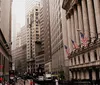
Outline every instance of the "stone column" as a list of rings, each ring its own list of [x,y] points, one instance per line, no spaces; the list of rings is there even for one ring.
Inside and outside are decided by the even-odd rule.
[[[77,30],[79,29],[78,24],[78,19],[77,12],[77,8],[75,6],[74,11],[74,17],[75,29],[76,38],[76,42],[79,46],[80,42],[79,41],[80,39],[80,38],[79,34]]]
[[[95,18],[94,13],[92,0],[87,0],[87,5],[89,18],[90,31],[91,39],[92,43],[95,39],[96,35],[96,29]]]
[[[94,50],[90,51],[90,55],[91,57],[90,58],[91,62],[95,61],[94,56],[94,51],[92,51]]]
[[[78,12],[78,16],[79,28],[81,31],[82,32],[84,32],[83,21],[83,19],[81,6],[78,2],[77,6]]]
[[[71,16],[71,23],[72,35],[72,41],[73,39],[76,43],[75,35],[76,37],[75,31],[74,18],[73,14],[73,10],[70,12],[72,13]]]
[[[84,28],[84,32],[85,36],[89,39],[90,37],[90,35],[89,32],[90,34],[89,30],[90,32],[89,27],[89,23],[88,16],[88,12],[86,4],[86,0],[82,0],[82,7],[83,19]]]
[[[94,2],[95,15],[96,19],[97,31],[99,35],[98,38],[100,38],[100,0],[93,0]]]
[[[67,26],[68,30],[67,28],[68,34],[68,46],[71,53],[72,50],[72,45],[71,40],[72,36],[71,32],[72,34],[71,27],[71,19],[69,14],[68,17],[67,22]]]

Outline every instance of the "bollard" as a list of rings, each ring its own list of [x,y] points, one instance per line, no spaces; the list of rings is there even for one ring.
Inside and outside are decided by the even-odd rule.
[[[56,78],[55,81],[56,85],[60,85],[58,83],[58,80]]]

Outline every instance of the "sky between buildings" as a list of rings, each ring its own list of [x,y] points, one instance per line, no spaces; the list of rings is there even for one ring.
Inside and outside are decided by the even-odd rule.
[[[18,23],[22,26],[21,27],[25,24],[25,0],[13,0],[12,11],[12,16],[13,14],[12,18],[13,16],[16,17],[16,23]]]
[[[12,11],[12,13],[15,17],[16,15],[16,23],[18,23],[22,26],[21,27],[25,24],[25,1],[27,0],[13,0]],[[37,1],[41,1],[39,0],[33,0],[34,2]]]

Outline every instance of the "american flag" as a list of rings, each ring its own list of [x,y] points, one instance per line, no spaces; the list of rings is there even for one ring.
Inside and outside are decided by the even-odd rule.
[[[74,49],[78,49],[79,47],[76,42],[75,42],[72,40],[71,39]]]
[[[82,44],[85,46],[87,46],[88,42],[88,38],[84,36],[85,35],[81,32],[80,32]]]
[[[67,55],[69,56],[70,54],[68,47],[65,45],[64,46],[66,50]]]

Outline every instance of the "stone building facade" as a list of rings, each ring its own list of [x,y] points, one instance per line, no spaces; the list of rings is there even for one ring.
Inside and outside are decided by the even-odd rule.
[[[68,45],[68,49],[69,47],[71,53],[69,57],[68,55],[69,61],[69,67],[70,79],[79,80],[88,80],[95,81],[100,79],[100,0],[63,0],[63,4],[62,6],[66,11],[66,17],[67,23],[66,21],[67,27],[67,41],[66,45]],[[82,32],[88,39],[88,44],[87,46],[83,46],[81,42],[80,32]],[[79,49],[73,49],[73,45],[71,43],[71,39],[72,39],[79,45]]]
[[[51,63],[52,59],[51,54],[51,41],[50,28],[50,9],[49,4],[50,6],[49,0],[41,0],[41,2],[43,6],[43,22],[44,28],[43,26],[44,36],[45,34],[44,39],[44,51],[45,65],[45,72],[51,72]]]
[[[12,0],[0,0],[0,79],[2,77],[6,80],[10,79],[9,78],[9,71],[11,68],[12,63],[11,48],[11,10]]]

